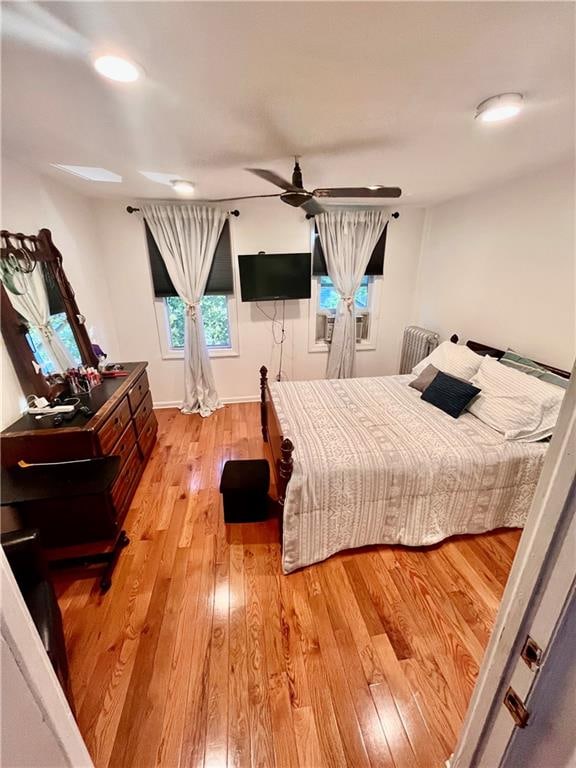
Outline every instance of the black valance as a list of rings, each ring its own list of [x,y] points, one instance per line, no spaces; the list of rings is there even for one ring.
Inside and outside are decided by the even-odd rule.
[[[388,222],[374,248],[364,275],[382,275],[383,272]],[[315,225],[314,234],[313,261],[313,276],[328,276],[325,258],[319,235]]]
[[[224,225],[217,244],[204,295],[220,295],[233,293],[233,279],[229,222],[225,221]],[[160,298],[177,295],[156,242],[146,221],[144,220],[149,258],[155,297]]]
[[[65,306],[63,297],[59,288],[55,281],[53,273],[49,264],[45,261],[37,262],[37,268],[41,268],[44,280],[45,287],[48,300],[49,310],[50,315],[53,315],[65,312]]]

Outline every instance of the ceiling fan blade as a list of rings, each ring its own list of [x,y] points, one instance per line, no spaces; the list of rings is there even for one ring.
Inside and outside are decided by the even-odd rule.
[[[205,202],[231,202],[239,200],[253,199],[270,198],[276,198],[280,197],[282,193],[277,194],[259,195],[254,195],[231,197],[227,198],[206,200]]]
[[[274,172],[265,169],[247,168],[244,169],[275,185],[287,191],[293,191],[297,189],[292,183],[284,179]]]
[[[324,213],[324,208],[320,205],[318,201],[312,198],[300,206],[306,213],[312,216],[318,215]]]
[[[313,195],[318,198],[399,198],[402,193],[401,189],[397,187],[372,186],[368,187],[344,188],[322,188],[313,190]]]

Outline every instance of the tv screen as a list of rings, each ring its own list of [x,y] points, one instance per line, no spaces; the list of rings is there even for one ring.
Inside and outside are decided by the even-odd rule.
[[[311,253],[289,253],[279,254],[268,254],[238,255],[242,302],[254,301],[302,299],[311,298]]]

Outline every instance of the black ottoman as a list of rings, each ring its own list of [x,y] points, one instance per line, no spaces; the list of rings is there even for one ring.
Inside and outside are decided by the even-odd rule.
[[[220,484],[220,491],[223,495],[225,524],[234,523],[259,522],[268,518],[268,494],[270,479],[270,471],[268,462],[264,459],[257,460],[230,460],[225,463]]]

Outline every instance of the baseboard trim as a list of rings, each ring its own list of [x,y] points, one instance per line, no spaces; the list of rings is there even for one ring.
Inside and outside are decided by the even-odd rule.
[[[259,398],[255,396],[252,395],[248,396],[242,396],[227,398],[220,398],[223,404],[233,404],[240,403],[259,402]],[[177,401],[157,401],[153,402],[153,408],[159,410],[159,409],[180,408],[181,406],[181,400]]]

